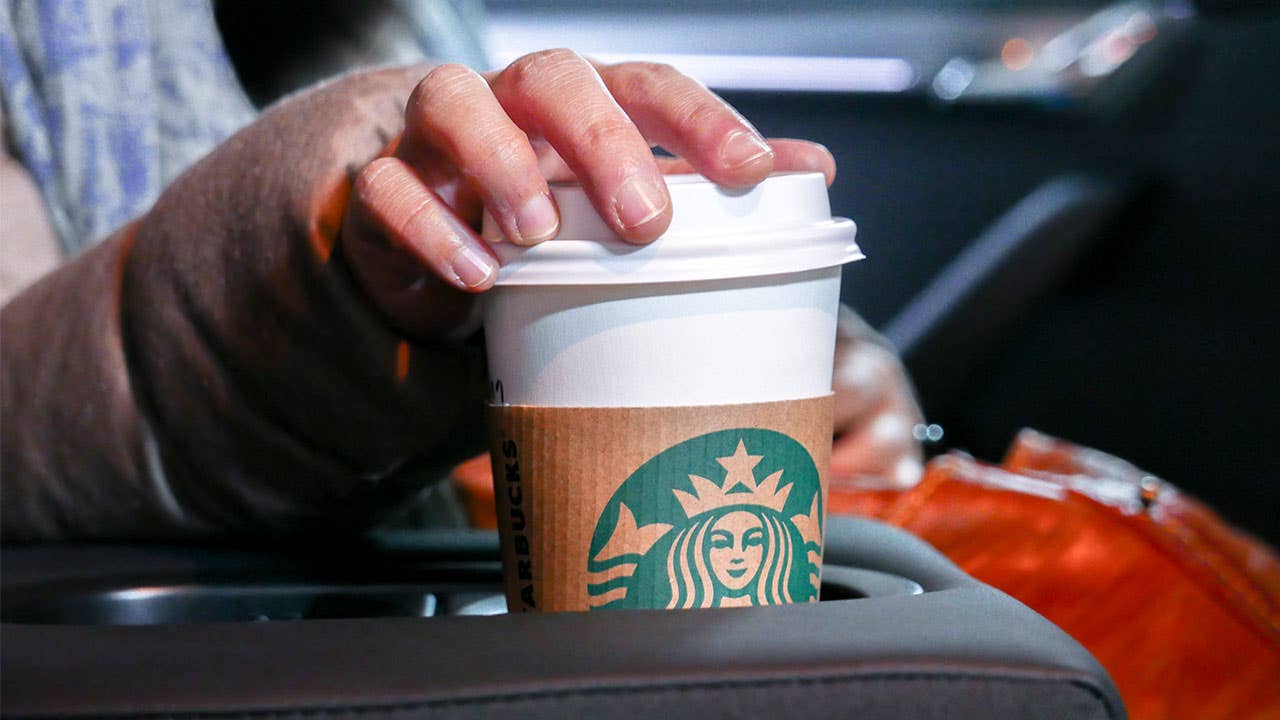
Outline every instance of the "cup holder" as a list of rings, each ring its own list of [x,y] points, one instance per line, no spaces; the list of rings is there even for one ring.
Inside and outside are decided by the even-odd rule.
[[[924,589],[918,582],[898,575],[866,569],[827,565],[823,569],[822,585],[820,591],[820,601],[833,601],[922,594]]]
[[[426,617],[449,615],[494,615],[507,611],[500,591],[500,577],[496,565],[468,584],[456,581],[409,583],[327,583],[252,581],[230,579],[190,582],[113,583],[108,580],[77,584],[49,583],[26,587],[18,596],[5,598],[4,621],[42,624],[109,625],[157,625],[183,623],[296,620],[327,618]],[[903,577],[875,571],[836,566],[825,568],[821,597],[825,601],[922,593],[921,585]]]
[[[808,703],[816,713],[852,692],[871,715],[899,708],[909,717],[990,699],[987,715],[999,717],[1060,702],[1089,717],[1124,717],[1114,686],[1082,647],[1017,601],[968,577],[921,541],[896,528],[865,520],[830,518],[820,605],[697,612],[612,612],[474,619],[460,616],[504,614],[496,534],[400,535],[384,540],[259,544],[89,544],[0,547],[0,619],[3,695],[0,717],[31,718],[150,715],[244,717],[271,711],[300,717],[342,711],[382,716],[405,714],[587,716],[638,704],[674,717],[723,713],[725,702],[760,718],[784,715]],[[780,622],[788,632],[760,632]],[[332,621],[306,618],[370,618]]]

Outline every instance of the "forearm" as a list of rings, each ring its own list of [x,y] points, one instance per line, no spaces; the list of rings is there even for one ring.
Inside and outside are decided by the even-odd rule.
[[[132,226],[42,279],[0,310],[0,487],[4,537],[25,540],[82,535],[114,535],[139,527],[154,527],[157,534],[175,531],[183,522],[149,483],[145,430],[135,400],[120,333],[120,305],[122,272],[132,241]]]
[[[123,284],[125,350],[138,383],[136,396],[152,423],[170,484],[180,504],[219,529],[250,532],[299,530],[319,523],[361,525],[421,485],[394,476],[406,463],[451,463],[482,443],[483,366],[477,349],[439,343],[412,343],[401,337],[356,287],[334,242],[333,209],[345,203],[345,184],[340,178],[327,192],[306,198],[306,212],[291,216],[252,208],[257,180],[214,170],[227,183],[202,182],[204,191],[244,193],[245,199],[229,205],[245,208],[230,219],[212,206],[162,199],[143,222]],[[202,244],[191,228],[229,228],[256,238],[288,238],[286,242]]]
[[[364,85],[365,98],[337,83],[296,101],[290,113],[270,113],[175,181],[145,218],[29,289],[3,310],[3,531],[7,538],[120,537],[294,530],[321,523],[360,525],[415,491],[423,480],[395,472],[407,465],[445,464],[482,445],[480,418],[484,369],[476,351],[440,343],[410,344],[357,289],[344,265],[338,234],[350,175],[399,131],[399,113],[415,72],[390,70]],[[334,124],[318,129],[291,120],[328,112]],[[284,142],[307,149],[305,156],[278,156]]]

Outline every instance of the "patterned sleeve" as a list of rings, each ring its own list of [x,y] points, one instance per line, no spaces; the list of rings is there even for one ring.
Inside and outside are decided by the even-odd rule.
[[[14,151],[36,181],[66,256],[72,256],[147,210],[169,181],[255,115],[240,86],[222,46],[209,0],[0,0],[0,92]]]

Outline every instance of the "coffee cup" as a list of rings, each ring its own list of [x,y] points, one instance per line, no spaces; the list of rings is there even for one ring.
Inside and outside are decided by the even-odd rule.
[[[694,174],[667,177],[674,215],[669,230],[648,246],[627,245],[610,232],[577,185],[551,186],[562,220],[558,238],[527,248],[504,242],[491,222],[483,231],[503,264],[495,287],[484,299],[484,318],[491,384],[492,462],[508,604],[512,611],[719,607],[813,601],[818,599],[832,418],[831,379],[842,264],[861,258],[852,221],[831,217],[824,178],[819,173],[782,173],[748,189],[724,189]]]

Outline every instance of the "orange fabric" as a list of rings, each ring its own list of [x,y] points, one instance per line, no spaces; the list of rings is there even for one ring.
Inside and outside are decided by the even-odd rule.
[[[857,479],[833,478],[828,502],[830,513],[870,516],[907,529],[934,545],[972,576],[1014,596],[1067,631],[1094,654],[1114,678],[1133,720],[1280,718],[1280,558],[1265,544],[1233,528],[1202,504],[1118,458],[1025,430],[1010,449],[1002,469],[956,453],[934,459],[918,486],[902,491],[869,487]],[[493,491],[488,459],[480,456],[458,467],[454,478],[476,527],[493,527]]]
[[[488,452],[465,461],[454,468],[451,477],[457,494],[467,514],[471,527],[479,529],[497,529],[495,498],[491,466]]]
[[[1147,505],[1147,513],[1168,535],[1168,541],[1195,555],[1213,576],[1207,581],[1219,583],[1230,591],[1231,602],[1243,605],[1242,610],[1271,628],[1280,628],[1280,559],[1271,548],[1250,535],[1231,526],[1204,504],[1121,459],[1099,451],[1079,446],[1030,430],[1023,430],[1009,449],[1002,467],[1015,472],[1042,472],[1110,479],[1135,488]]]
[[[882,518],[926,539],[973,576],[1012,595],[1050,619],[1088,648],[1110,672],[1134,720],[1189,718],[1280,718],[1280,630],[1251,611],[1243,597],[1208,569],[1203,546],[1185,544],[1147,511],[1136,495],[1126,504],[1117,488],[1096,488],[1109,479],[1045,474],[1034,477],[1010,472],[951,454],[931,462],[921,483],[891,506]],[[1266,574],[1280,572],[1273,553]]]

